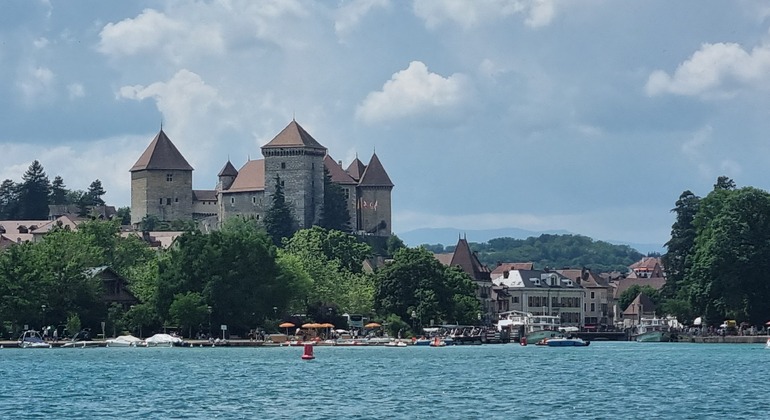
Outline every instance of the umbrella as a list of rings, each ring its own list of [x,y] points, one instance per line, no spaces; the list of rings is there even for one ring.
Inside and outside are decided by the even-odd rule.
[[[381,324],[374,322],[372,322],[367,324],[363,327],[368,328],[376,328],[381,327]]]
[[[306,323],[302,325],[301,328],[306,329],[318,328],[317,327],[318,324],[314,323],[313,323]]]
[[[329,323],[324,323],[319,325],[321,326],[319,327],[326,328],[334,328],[335,326],[333,324]]]
[[[286,330],[286,334],[288,337],[288,329],[291,328],[295,327],[295,324],[294,324],[290,322],[284,322],[279,325],[279,328],[285,328]]]

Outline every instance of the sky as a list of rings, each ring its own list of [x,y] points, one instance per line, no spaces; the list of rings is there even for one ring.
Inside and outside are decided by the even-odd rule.
[[[194,168],[194,189],[214,189],[217,174],[229,158],[237,169],[250,158],[261,158],[260,149],[294,119],[346,166],[357,156],[366,164],[375,150],[395,185],[392,195],[394,233],[421,228],[564,230],[602,240],[662,244],[669,240],[675,202],[685,189],[704,197],[720,175],[730,176],[738,186],[770,187],[770,2],[762,0],[645,0],[409,0],[302,1],[298,0],[138,1],[125,2],[12,0],[4,3],[0,29],[0,177],[18,182],[33,160],[39,160],[51,180],[59,174],[69,189],[86,190],[94,179],[101,179],[109,205],[130,206],[130,169],[161,127]]]

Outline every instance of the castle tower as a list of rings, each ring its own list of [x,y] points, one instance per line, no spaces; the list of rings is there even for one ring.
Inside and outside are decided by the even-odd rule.
[[[229,159],[218,175],[217,191],[220,191],[229,189],[238,175],[238,172]]]
[[[193,206],[192,173],[193,169],[167,136],[162,128],[131,169],[131,224],[138,224],[146,216],[154,216],[163,221],[184,220],[192,219]]]
[[[319,221],[323,204],[324,166],[323,160],[327,149],[319,143],[293,119],[275,138],[262,147],[262,152],[265,158],[264,165],[265,199],[270,201],[275,191],[275,180],[277,175],[283,183],[285,197],[287,202],[294,210],[294,214],[300,228],[308,228]]]
[[[380,236],[391,236],[391,193],[394,186],[375,152],[361,175],[358,186],[357,223],[357,230]]]

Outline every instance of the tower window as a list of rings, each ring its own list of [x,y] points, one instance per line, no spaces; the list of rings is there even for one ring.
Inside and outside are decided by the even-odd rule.
[[[235,198],[233,197],[231,197],[231,204],[235,204]]]
[[[280,184],[283,188],[284,184],[284,180],[281,180],[280,183]]]
[[[171,198],[166,198],[166,205],[171,205]]]
[[[345,199],[348,200],[350,199],[350,192],[349,188],[344,188],[343,191],[344,191]]]
[[[167,173],[166,178],[167,182],[172,182],[173,180],[173,174],[171,173]]]
[[[162,206],[163,202],[163,198],[160,198],[159,200],[159,204],[161,204]]]
[[[286,164],[285,162],[281,162],[281,169],[286,169]]]
[[[257,200],[256,201],[256,196],[253,196],[252,199],[252,203],[255,204],[256,204]]]

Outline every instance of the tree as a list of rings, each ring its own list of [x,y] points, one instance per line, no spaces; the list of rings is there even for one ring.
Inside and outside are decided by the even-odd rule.
[[[618,300],[618,304],[621,311],[624,311],[633,301],[640,294],[644,294],[657,306],[660,304],[660,296],[658,291],[652,287],[648,285],[641,286],[637,284],[634,284],[624,291],[621,294]]]
[[[671,230],[671,239],[665,244],[668,252],[661,258],[667,273],[667,280],[662,290],[663,296],[670,299],[676,297],[684,281],[685,275],[691,265],[697,231],[694,222],[699,206],[700,198],[688,190],[682,193],[676,203],[676,207],[670,211],[676,213],[676,218]]]
[[[296,222],[294,218],[292,210],[285,201],[282,182],[277,174],[275,180],[275,191],[272,197],[272,205],[266,212],[263,222],[268,235],[276,246],[281,246],[283,238],[290,238],[296,230]]]
[[[0,220],[18,220],[20,209],[19,186],[10,179],[5,179],[0,186]]]
[[[49,200],[51,204],[56,205],[61,205],[68,204],[68,195],[69,191],[67,190],[62,177],[57,175],[52,183],[51,188]]]
[[[137,330],[139,339],[143,337],[143,327],[151,326],[157,322],[157,314],[152,304],[146,302],[144,303],[132,306],[126,315],[129,327],[133,330]]]
[[[365,259],[371,256],[371,246],[358,241],[355,236],[346,233],[338,230],[328,230],[318,225],[311,228],[298,231],[286,242],[285,247],[288,252],[298,255],[304,254],[311,256],[324,256],[326,260],[338,259],[341,268],[354,273],[360,273],[362,269],[362,264]]]
[[[20,186],[19,191],[19,198],[21,210],[19,216],[20,218],[28,220],[43,220],[47,219],[49,214],[48,201],[50,187],[50,183],[41,164],[35,159],[23,176],[23,181]]]
[[[120,220],[121,225],[126,226],[130,225],[131,223],[131,211],[130,207],[120,207],[117,209],[117,213],[116,215],[118,220]]]
[[[404,243],[399,237],[394,234],[388,237],[386,244],[387,250],[387,254],[390,256],[394,255],[399,249],[407,247]]]
[[[321,227],[331,230],[337,230],[347,232],[351,232],[350,214],[348,210],[346,193],[341,186],[331,180],[331,176],[326,168],[324,168],[324,200],[321,219],[319,223]]]
[[[169,314],[173,322],[177,324],[181,330],[188,329],[188,337],[192,338],[192,329],[193,327],[202,325],[206,318],[208,313],[208,309],[200,293],[196,292],[188,292],[175,295],[172,303],[169,309]]]
[[[104,201],[101,197],[107,193],[103,188],[100,180],[96,178],[90,185],[88,190],[86,194],[88,201],[88,205],[93,206],[101,206],[106,205]]]
[[[736,185],[733,180],[726,176],[719,176],[716,182],[713,186],[714,190],[728,190],[728,191],[736,189]]]

